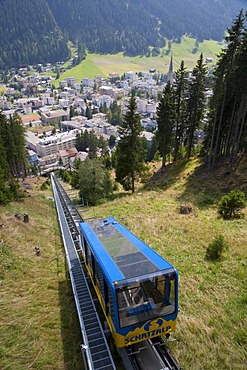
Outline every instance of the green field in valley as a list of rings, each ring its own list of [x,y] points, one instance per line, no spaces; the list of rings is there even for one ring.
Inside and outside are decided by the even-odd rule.
[[[173,68],[174,70],[178,69],[182,60],[185,62],[185,66],[189,69],[193,69],[202,51],[204,58],[212,58],[213,62],[208,64],[209,66],[215,63],[218,55],[223,47],[215,41],[209,40],[199,43],[197,52],[193,54],[193,50],[195,47],[195,39],[183,36],[181,44],[172,44],[171,50],[168,54],[168,48],[166,47],[160,50],[160,54],[158,56],[152,57],[141,56],[131,57],[124,56],[123,53],[113,54],[87,54],[86,59],[82,61],[79,65],[68,70],[62,73],[59,79],[55,81],[55,85],[58,86],[59,82],[66,78],[72,76],[76,78],[79,83],[83,77],[85,77],[94,79],[96,75],[100,75],[103,77],[108,77],[110,72],[116,72],[120,75],[128,71],[138,72],[143,71],[149,71],[149,69],[154,69],[163,73],[167,73],[169,68],[171,54],[173,58]]]

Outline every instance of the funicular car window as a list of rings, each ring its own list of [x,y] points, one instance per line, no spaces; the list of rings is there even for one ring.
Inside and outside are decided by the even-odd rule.
[[[117,289],[120,325],[122,327],[135,324],[145,320],[170,314],[175,311],[175,279],[165,278],[163,275],[152,279],[148,279],[124,286]]]

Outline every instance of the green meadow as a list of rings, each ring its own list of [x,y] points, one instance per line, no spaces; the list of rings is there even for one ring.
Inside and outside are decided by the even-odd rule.
[[[82,213],[82,218],[113,216],[156,251],[176,267],[179,273],[179,312],[176,331],[168,345],[183,370],[203,370],[207,369],[228,370],[242,370],[246,368],[247,358],[247,252],[246,248],[247,232],[247,207],[243,212],[243,217],[225,221],[217,215],[217,201],[230,188],[246,190],[246,160],[239,164],[238,172],[228,178],[223,177],[220,172],[207,175],[202,171],[199,157],[186,161],[182,161],[172,166],[168,165],[164,176],[159,173],[160,163],[153,164],[145,183],[139,183],[137,193],[123,192],[121,188],[115,192],[111,200],[105,202]],[[82,341],[70,284],[65,255],[63,249],[54,204],[48,197],[52,196],[51,189],[41,190],[41,185],[46,179],[39,177],[25,180],[30,183],[33,188],[27,191],[25,200],[0,207],[0,336],[1,340],[0,353],[1,370],[52,370],[83,369],[80,348]],[[205,254],[208,244],[219,235],[223,236],[229,247],[220,261],[210,262],[205,259]],[[189,214],[182,214],[179,210],[182,205],[189,205],[192,210]],[[78,197],[77,193],[71,190],[68,184],[63,184],[71,198]],[[23,223],[24,212],[29,214],[29,223]],[[38,257],[34,251],[34,246],[40,246],[41,253]],[[20,219],[15,217],[16,212],[20,215]]]
[[[154,69],[163,73],[167,73],[169,69],[171,54],[173,58],[173,68],[174,70],[178,69],[182,60],[185,62],[185,66],[189,69],[193,69],[202,51],[204,57],[213,58],[213,62],[208,64],[209,66],[216,63],[217,56],[223,47],[215,41],[209,40],[199,43],[197,52],[193,53],[195,46],[195,39],[183,36],[181,44],[172,44],[171,50],[169,53],[167,47],[160,49],[160,54],[154,57],[140,56],[132,57],[124,56],[123,53],[113,54],[87,54],[86,59],[82,61],[79,65],[68,70],[61,74],[60,78],[54,82],[57,87],[59,82],[68,77],[74,76],[79,83],[82,78],[90,78],[94,79],[97,74],[103,77],[108,77],[110,72],[116,72],[120,75],[128,71],[138,72],[143,71],[149,71],[149,69]]]
[[[247,252],[246,248],[247,228],[247,207],[243,213],[243,217],[226,221],[219,217],[217,210],[217,203],[221,197],[227,190],[232,188],[236,189],[241,188],[246,191],[246,165],[243,160],[237,173],[228,179],[224,178],[219,171],[208,176],[202,171],[200,158],[194,158],[188,161],[182,161],[174,165],[168,166],[164,175],[159,172],[160,164],[156,163],[150,173],[150,178],[146,180],[145,184],[139,184],[139,188],[135,194],[123,192],[119,189],[112,199],[98,206],[90,208],[81,216],[88,218],[93,217],[97,218],[114,217],[176,267],[179,273],[179,301],[180,311],[177,322],[177,328],[169,344],[171,350],[183,370],[193,369],[198,370],[213,369],[224,370],[243,370],[247,362],[247,296],[246,292],[247,278]],[[224,238],[230,249],[224,253],[222,260],[213,262],[205,259],[207,245],[221,234]],[[193,210],[188,214],[183,214],[179,211],[181,206],[189,206]],[[69,190],[68,185],[63,185]]]

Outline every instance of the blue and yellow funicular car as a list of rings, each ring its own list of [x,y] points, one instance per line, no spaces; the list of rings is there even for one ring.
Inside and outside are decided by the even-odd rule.
[[[80,224],[80,237],[82,250],[85,263],[117,347],[122,347],[162,335],[168,335],[175,330],[176,320],[178,309],[178,274],[175,268],[122,225],[113,218],[108,218],[103,220],[94,219]]]

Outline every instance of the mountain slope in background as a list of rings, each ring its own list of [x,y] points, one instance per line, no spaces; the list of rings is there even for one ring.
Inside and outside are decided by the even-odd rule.
[[[90,52],[101,53],[113,53],[123,51],[126,55],[148,54],[148,46],[162,47],[167,39],[179,42],[182,35],[186,34],[197,38],[199,42],[204,39],[222,40],[225,30],[229,27],[241,8],[246,8],[246,0],[189,0],[185,1],[181,0],[138,0],[21,0],[2,0],[0,6],[0,68],[30,63],[52,62],[56,60],[64,60],[68,55],[68,50],[66,46],[66,40],[70,40],[84,45]]]
[[[160,47],[164,46],[164,38],[180,40],[181,36],[188,34],[201,40],[206,39],[222,40],[225,31],[231,24],[233,19],[244,5],[245,0],[203,0],[199,3],[198,0],[172,0],[144,0],[95,0],[93,4],[91,0],[47,0],[53,14],[62,30],[67,32],[70,39],[74,41],[78,39],[86,44],[90,52],[98,52],[103,53],[108,52],[123,51],[130,55],[141,54],[146,54],[149,45]]]
[[[63,33],[59,28],[46,1],[44,0],[2,0],[0,3],[0,68],[13,67],[19,67],[23,65],[36,63],[53,62],[70,57],[67,45],[67,41]]]

